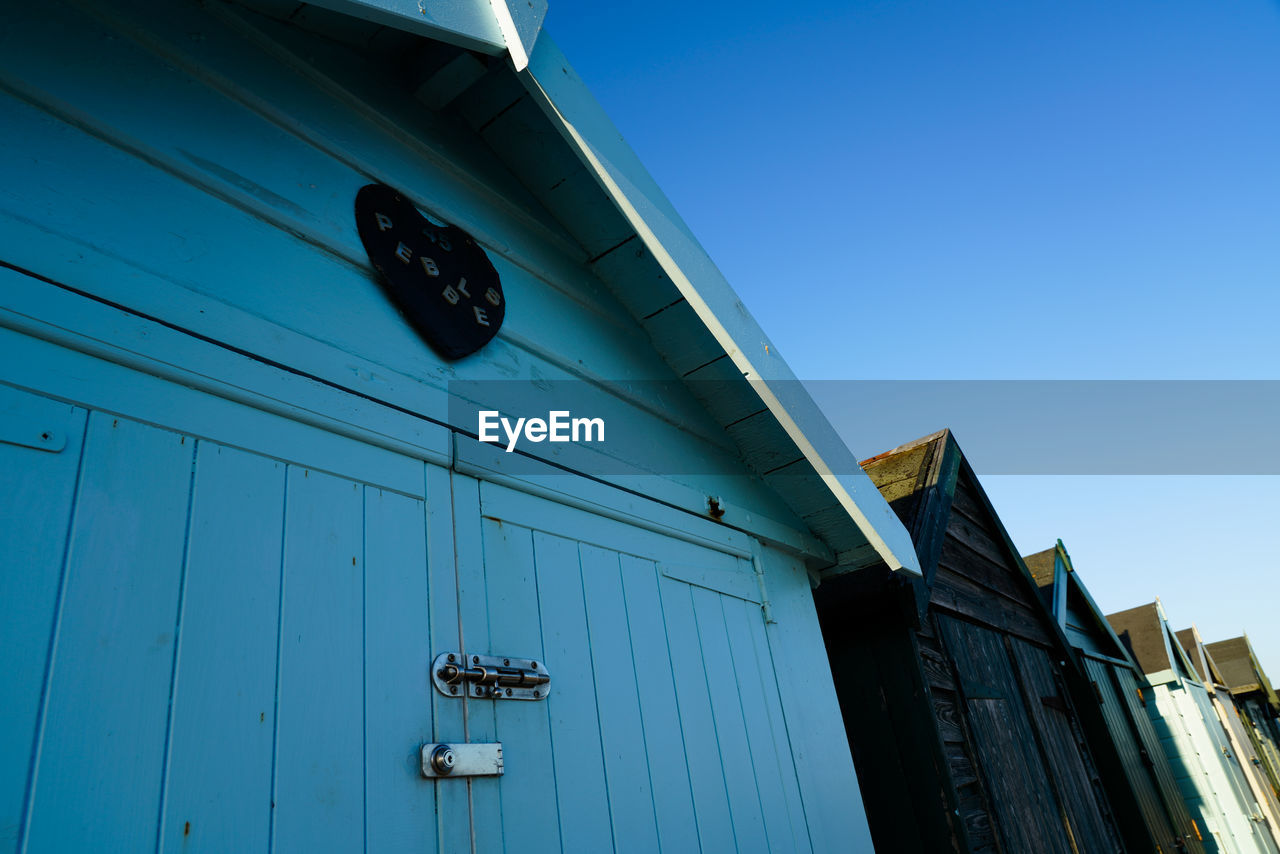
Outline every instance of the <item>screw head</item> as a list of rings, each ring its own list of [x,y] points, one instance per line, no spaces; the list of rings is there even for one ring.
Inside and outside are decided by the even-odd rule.
[[[506,690],[506,695],[511,697],[512,693],[512,689],[508,688]]]
[[[450,686],[450,692],[453,694],[457,694],[458,689],[457,686]]]
[[[475,691],[477,696],[481,696],[483,693],[483,688],[480,686],[476,686],[476,687]]]
[[[536,670],[538,667],[538,663],[535,661],[531,661],[531,668]]]
[[[479,664],[479,660],[478,656],[473,656],[472,660],[473,664],[477,665]]]
[[[454,662],[455,660],[455,655],[453,654],[448,654],[447,659],[448,662]]]
[[[508,659],[504,659],[504,666],[510,666],[510,660]]]

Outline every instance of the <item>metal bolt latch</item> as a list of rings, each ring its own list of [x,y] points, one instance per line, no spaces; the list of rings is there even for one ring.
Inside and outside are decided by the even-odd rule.
[[[441,776],[446,776],[452,773],[456,762],[456,756],[453,750],[449,745],[438,744],[431,753],[430,760],[431,766],[436,773]]]
[[[537,700],[544,699],[550,692],[550,676],[545,667],[536,661],[517,659],[507,656],[479,655],[463,656],[458,653],[444,653],[437,656],[432,665],[432,680],[438,691],[445,696],[456,697],[473,695],[478,698]]]

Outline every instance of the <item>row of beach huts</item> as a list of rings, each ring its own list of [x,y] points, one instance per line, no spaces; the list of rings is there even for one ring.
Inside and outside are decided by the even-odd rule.
[[[11,0],[0,7],[0,853],[353,852],[949,852],[1276,852],[1277,699],[1244,639],[1204,645],[1194,631],[1173,633],[1157,603],[1103,618],[1062,546],[1021,559],[951,434],[944,432],[859,464],[542,28],[546,0]],[[485,439],[487,412],[524,426],[508,446]],[[785,283],[806,300],[844,282]]]
[[[877,851],[1275,852],[1280,839],[1280,703],[1246,636],[1206,644],[1194,626],[1174,632],[1159,600],[1107,616],[1099,609],[1062,542],[1021,558],[952,435],[946,430],[868,460],[863,466],[910,531],[921,560],[921,578],[852,576],[829,581],[815,589],[825,639]]]

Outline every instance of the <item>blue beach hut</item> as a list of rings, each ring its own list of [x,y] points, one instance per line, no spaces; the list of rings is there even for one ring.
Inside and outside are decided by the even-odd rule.
[[[8,3],[0,13],[0,509],[0,698],[0,851],[870,851],[868,832],[810,590],[835,573],[919,571],[911,539],[545,33],[541,1],[87,2]],[[510,442],[486,440],[485,417],[521,423]]]

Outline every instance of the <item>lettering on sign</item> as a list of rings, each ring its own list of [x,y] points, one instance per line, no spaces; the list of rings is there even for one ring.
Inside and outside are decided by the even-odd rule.
[[[498,273],[482,248],[461,228],[429,219],[401,193],[380,183],[364,186],[356,195],[355,210],[358,233],[373,265],[379,274],[379,284],[405,319],[432,348],[447,359],[459,359],[477,351],[495,337],[505,317],[505,299]]]

